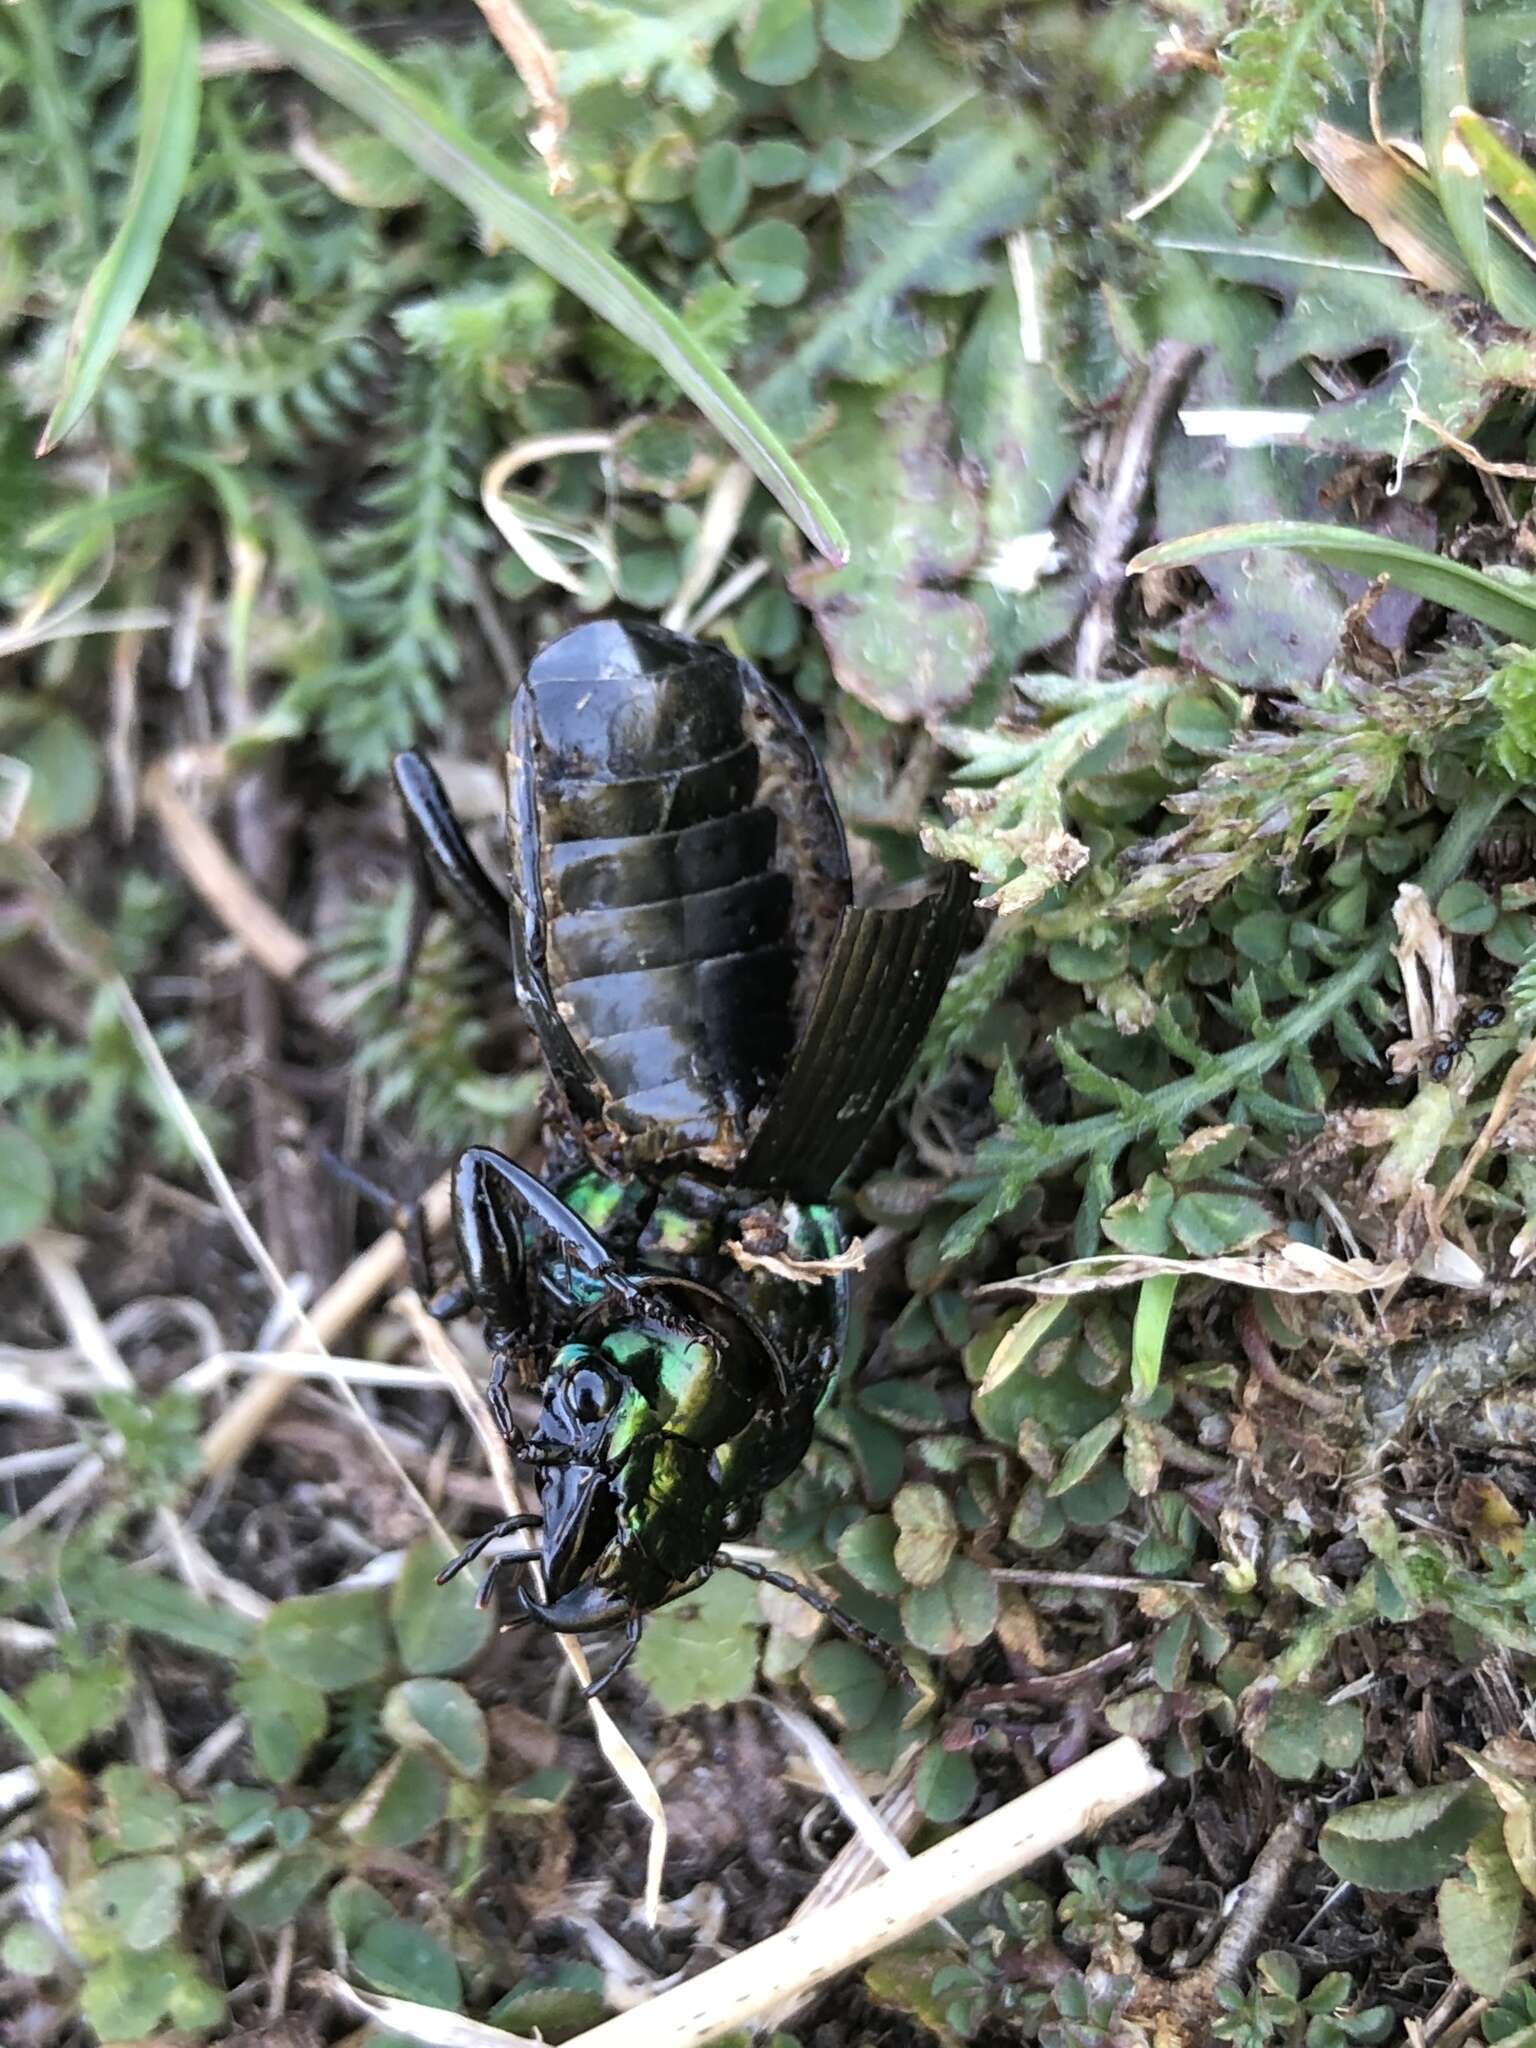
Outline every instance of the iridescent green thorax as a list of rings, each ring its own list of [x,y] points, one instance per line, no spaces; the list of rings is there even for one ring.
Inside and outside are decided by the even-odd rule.
[[[526,1238],[529,1268],[539,1275],[552,1320],[571,1334],[552,1352],[542,1388],[542,1420],[531,1445],[545,1473],[545,1513],[561,1508],[572,1564],[601,1595],[646,1606],[693,1578],[723,1542],[755,1524],[765,1495],[803,1459],[840,1355],[846,1302],[842,1276],[795,1280],[765,1261],[827,1260],[843,1247],[839,1220],[831,1208],[755,1200],[697,1177],[677,1175],[660,1188],[637,1177],[619,1181],[585,1168],[558,1184],[560,1199],[603,1243],[629,1292],[615,1293],[599,1274],[566,1260],[534,1224]],[[583,1495],[577,1471],[590,1473],[599,1491]],[[752,1248],[744,1261],[732,1256],[731,1245]],[[599,1536],[598,1504],[610,1534]]]

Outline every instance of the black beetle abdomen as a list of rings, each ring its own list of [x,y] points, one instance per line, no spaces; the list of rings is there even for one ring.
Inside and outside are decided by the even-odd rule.
[[[756,807],[643,839],[587,840],[546,848],[546,864],[559,912],[620,908],[713,891],[747,877],[763,875],[774,862],[778,821],[769,809]]]
[[[590,1072],[603,1117],[633,1161],[687,1153],[728,1167],[745,1146],[752,1114],[777,1086],[790,1061],[797,1030],[797,988],[807,921],[784,855],[780,811],[767,801],[764,755],[775,721],[797,725],[751,670],[725,652],[652,627],[604,622],[576,629],[533,661],[515,712],[511,771],[523,794],[511,803],[513,879],[558,1019]]]

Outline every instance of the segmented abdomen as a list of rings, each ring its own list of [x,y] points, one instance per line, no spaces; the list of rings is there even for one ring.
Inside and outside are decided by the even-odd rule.
[[[761,773],[738,663],[722,650],[704,649],[655,628],[605,623],[579,629],[534,662],[514,710],[514,770],[532,796],[521,827],[513,804],[513,881],[537,875],[547,979],[560,1014],[597,1080],[608,1122],[649,1140],[655,1155],[738,1143],[752,1110],[781,1077],[791,1051],[796,960],[791,882],[774,868],[778,819],[758,798]],[[538,837],[536,866],[519,840],[532,826]]]

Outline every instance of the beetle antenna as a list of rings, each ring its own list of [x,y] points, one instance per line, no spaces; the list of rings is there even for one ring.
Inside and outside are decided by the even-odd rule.
[[[913,1683],[911,1676],[895,1649],[874,1632],[839,1608],[834,1602],[803,1581],[752,1560],[740,1559],[722,1551],[715,1554],[714,1567],[733,1571],[748,1579],[796,1596],[831,1623],[838,1631],[877,1658],[892,1676],[910,1689]]]
[[[402,1200],[327,1147],[321,1146],[318,1154],[321,1164],[333,1178],[350,1187],[390,1220],[406,1244],[409,1279],[422,1301],[430,1303],[435,1292],[435,1285],[424,1204],[420,1199],[410,1202]]]

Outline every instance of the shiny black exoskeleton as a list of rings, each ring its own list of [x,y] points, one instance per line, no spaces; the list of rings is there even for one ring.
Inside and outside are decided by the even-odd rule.
[[[521,1005],[540,1040],[555,1088],[555,1154],[592,1162],[553,1190],[485,1147],[465,1153],[454,1176],[454,1222],[468,1305],[485,1316],[497,1423],[536,1474],[542,1514],[489,1532],[450,1571],[517,1527],[541,1527],[540,1547],[506,1561],[542,1565],[544,1596],[517,1582],[517,1615],[572,1632],[623,1625],[632,1646],[644,1612],[698,1583],[720,1562],[718,1543],[751,1532],[765,1494],[802,1459],[837,1359],[840,1282],[799,1283],[763,1266],[744,1277],[720,1249],[747,1221],[794,1259],[826,1259],[840,1241],[824,1200],[855,1160],[910,1066],[957,955],[972,890],[962,868],[907,900],[854,908],[843,827],[801,720],[746,662],[652,625],[605,622],[580,627],[537,656],[513,701],[508,756],[508,900],[476,860],[430,766],[414,753],[398,757],[395,775],[425,877],[505,948]],[[509,1377],[540,1391],[540,1422],[526,1437],[514,1430],[504,1391]]]
[[[1491,1002],[1481,1006],[1474,1014],[1468,1026],[1443,1035],[1436,1043],[1429,1065],[1431,1080],[1442,1082],[1449,1078],[1459,1060],[1467,1050],[1472,1035],[1478,1032],[1495,1030],[1504,1019],[1506,1012],[1503,1003]]]

